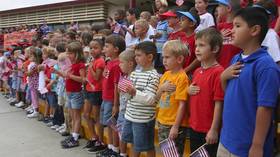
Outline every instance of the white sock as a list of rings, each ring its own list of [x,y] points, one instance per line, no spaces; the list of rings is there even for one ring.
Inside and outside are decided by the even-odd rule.
[[[109,149],[113,149],[114,146],[112,144],[108,144],[108,147]]]
[[[125,153],[120,153],[120,156],[125,157],[127,157],[127,154]]]
[[[79,137],[79,134],[77,133],[72,133],[72,135],[75,141],[77,141]]]
[[[112,149],[114,152],[119,153],[119,147],[117,147],[113,146]]]

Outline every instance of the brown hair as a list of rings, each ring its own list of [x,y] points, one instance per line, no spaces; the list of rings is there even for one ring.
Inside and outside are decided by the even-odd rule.
[[[84,62],[83,49],[81,44],[79,43],[81,42],[75,42],[77,41],[73,42],[72,42],[67,45],[67,50],[68,52],[72,52],[75,53],[76,57],[76,62]]]
[[[105,39],[105,43],[108,43],[113,45],[113,46],[118,48],[119,49],[119,53],[120,53],[126,49],[126,44],[124,38],[119,35],[113,34],[109,36]]]

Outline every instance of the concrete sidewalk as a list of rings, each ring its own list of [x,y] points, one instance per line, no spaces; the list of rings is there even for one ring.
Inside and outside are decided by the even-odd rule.
[[[24,110],[11,107],[3,96],[0,96],[0,157],[92,157],[95,155],[88,154],[86,150],[81,148],[86,144],[86,140],[80,140],[80,147],[69,149],[62,149],[59,142],[65,138],[52,130],[43,123],[36,120],[38,119],[29,119],[27,118]]]

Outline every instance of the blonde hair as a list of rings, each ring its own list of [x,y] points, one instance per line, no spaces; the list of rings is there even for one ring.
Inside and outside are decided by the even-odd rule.
[[[49,47],[45,47],[42,49],[42,53],[47,54],[48,57],[53,58],[53,56],[54,56],[56,51],[55,48]]]
[[[132,61],[136,63],[135,60],[135,54],[133,49],[126,49],[126,50],[122,52],[119,56],[120,59],[123,60],[128,61]]]
[[[149,28],[149,22],[143,19],[139,19],[141,20],[137,20],[135,23],[135,25],[139,25],[140,26],[146,30],[150,29]]]
[[[182,56],[186,57],[189,53],[189,51],[188,46],[187,46],[179,40],[172,40],[168,41],[164,44],[163,49],[163,51],[167,51],[172,53],[172,55],[177,56],[175,57]]]

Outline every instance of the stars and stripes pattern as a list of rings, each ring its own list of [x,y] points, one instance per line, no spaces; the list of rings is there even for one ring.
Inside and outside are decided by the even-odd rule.
[[[205,150],[205,145],[207,144],[205,144],[203,145],[193,152],[190,156],[191,157],[210,157],[206,149]]]
[[[175,145],[175,142],[172,140],[168,138],[169,139],[164,140],[161,142],[160,143],[160,148],[162,152],[164,157],[179,157],[179,155],[177,151],[177,149]]]

